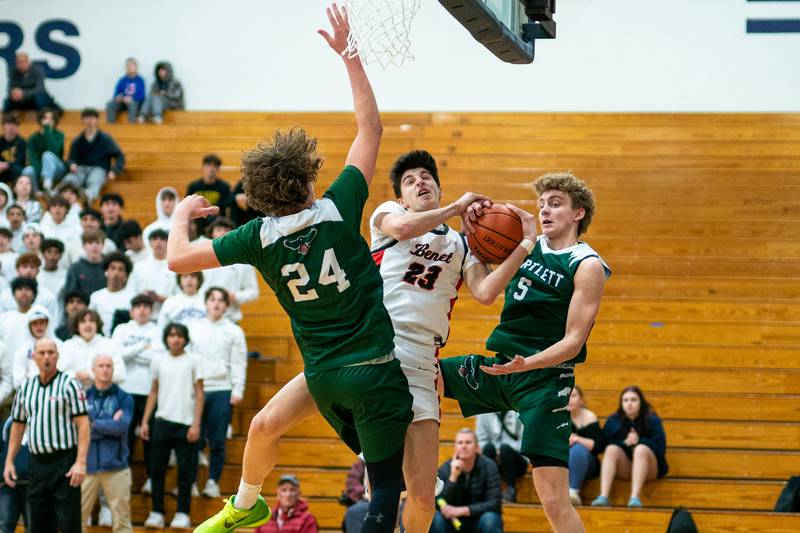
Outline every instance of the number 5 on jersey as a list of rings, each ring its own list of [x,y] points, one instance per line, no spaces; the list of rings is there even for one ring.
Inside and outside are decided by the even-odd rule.
[[[296,302],[311,301],[319,298],[317,291],[313,288],[306,289],[306,285],[310,282],[310,278],[305,266],[303,263],[291,263],[283,266],[281,270],[282,276],[289,277],[295,273],[300,277],[293,277],[286,283],[295,301]],[[333,248],[327,248],[324,253],[318,281],[317,285],[329,285],[335,283],[340,294],[344,292],[350,285],[345,273],[340,267],[334,252]]]

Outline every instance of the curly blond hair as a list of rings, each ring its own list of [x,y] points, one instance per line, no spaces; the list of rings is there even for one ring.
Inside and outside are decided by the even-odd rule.
[[[544,174],[535,181],[533,187],[536,192],[540,197],[545,191],[552,190],[558,190],[568,195],[571,201],[573,209],[583,208],[585,212],[584,217],[579,221],[578,228],[578,237],[587,231],[595,212],[595,203],[593,194],[591,190],[584,181],[567,171],[568,172],[556,172]]]
[[[286,132],[276,131],[273,138],[244,153],[242,157],[241,166],[244,192],[251,207],[268,215],[283,216],[298,212],[307,200],[309,193],[309,184],[316,180],[323,161],[316,151],[317,142],[316,138],[309,137],[303,128],[294,128]]]

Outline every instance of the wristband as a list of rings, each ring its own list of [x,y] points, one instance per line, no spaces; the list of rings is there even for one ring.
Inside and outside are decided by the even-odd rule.
[[[531,254],[535,246],[535,243],[529,239],[526,238],[519,242],[519,246],[523,247],[526,251],[528,255]]]

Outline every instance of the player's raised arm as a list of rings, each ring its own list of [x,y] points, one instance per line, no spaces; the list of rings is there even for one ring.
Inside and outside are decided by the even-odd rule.
[[[333,35],[322,29],[318,31],[336,53],[343,57],[350,81],[353,97],[357,128],[357,134],[347,156],[346,164],[356,166],[364,176],[367,184],[371,182],[374,172],[383,129],[374,93],[359,56],[349,58],[341,55],[347,47],[347,40],[350,30],[346,8],[340,8],[334,3],[326,11],[331,24]]]
[[[461,198],[446,206],[426,211],[387,212],[378,214],[374,219],[373,225],[384,233],[399,241],[411,239],[425,234],[450,219],[459,216],[473,203],[484,203],[488,206],[492,203],[486,196],[470,192],[466,192]]]
[[[189,242],[189,224],[192,219],[218,214],[219,210],[218,206],[211,206],[206,199],[198,195],[191,195],[186,197],[176,206],[167,244],[167,254],[168,268],[177,273],[189,273],[211,268],[219,267],[220,263],[215,253],[211,240],[205,240],[197,242]]]

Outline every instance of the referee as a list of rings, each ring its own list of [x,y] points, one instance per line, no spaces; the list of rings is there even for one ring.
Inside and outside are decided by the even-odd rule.
[[[35,342],[33,357],[39,369],[39,375],[24,382],[17,393],[12,410],[13,421],[4,471],[5,483],[14,488],[17,477],[13,461],[20,447],[27,423],[28,431],[29,461],[28,504],[29,532],[34,533],[81,533],[81,496],[80,487],[86,473],[86,458],[90,441],[89,424],[84,394],[79,382],[57,370],[58,350],[54,340],[43,338]]]

